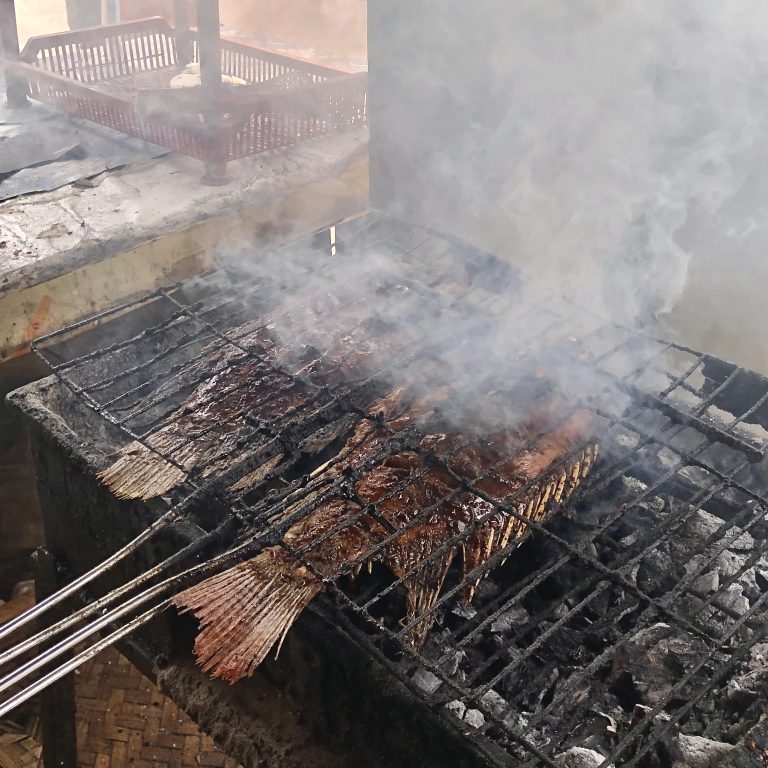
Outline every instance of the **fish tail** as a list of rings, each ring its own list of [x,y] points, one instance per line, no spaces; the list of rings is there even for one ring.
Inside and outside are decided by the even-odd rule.
[[[281,547],[273,547],[262,552],[256,557],[208,579],[182,592],[173,598],[174,605],[182,612],[191,612],[201,622],[194,649],[199,664],[204,671],[233,683],[242,678],[251,676],[273,646],[277,645],[277,654],[288,631],[300,613],[323,588],[322,582]]]
[[[447,574],[455,555],[455,548],[451,548],[448,552],[440,556],[432,555],[429,563],[414,577],[404,581],[406,592],[406,618],[404,624],[410,626],[404,639],[407,646],[417,650],[422,647],[436,618],[433,608],[437,600]]]
[[[162,495],[186,480],[187,474],[182,468],[168,461],[156,452],[137,442],[124,448],[123,454],[109,467],[97,473],[99,480],[110,489],[117,498],[126,499],[149,499]]]

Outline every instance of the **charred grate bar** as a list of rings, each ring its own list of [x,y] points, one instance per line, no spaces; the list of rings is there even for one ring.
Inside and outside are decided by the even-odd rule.
[[[177,589],[271,547],[303,565],[326,592],[316,609],[333,619],[497,765],[512,757],[522,764],[558,765],[555,758],[571,747],[594,749],[606,765],[664,765],[671,738],[678,732],[736,741],[756,721],[768,674],[759,667],[766,626],[768,475],[764,459],[768,424],[768,380],[685,346],[633,334],[554,297],[530,301],[502,263],[440,234],[371,215],[263,256],[245,275],[219,273],[164,290],[42,339],[34,347],[64,384],[103,420],[107,442],[118,448],[129,442],[162,461],[173,482],[162,491],[168,513],[181,518],[202,499],[214,501],[203,527],[214,532],[234,516],[235,531],[220,554],[174,585]],[[405,425],[367,406],[399,380],[440,380],[434,360],[450,354],[457,337],[480,338],[498,326],[514,330],[520,379],[530,379],[543,350],[557,350],[557,366],[569,374],[569,408],[555,421],[562,424],[579,408],[592,414],[601,449],[600,460],[569,503],[569,515],[538,521],[521,507],[535,480],[501,500],[482,487],[496,466],[469,480],[451,462],[472,440],[461,440],[442,453],[423,447],[424,425]],[[395,578],[376,565],[367,580],[345,580],[450,500],[471,492],[487,509]],[[439,596],[401,623],[398,608],[407,589],[499,518],[518,533],[462,575],[449,570]],[[453,489],[422,508],[403,526],[393,526],[382,504],[436,469],[452,479]],[[384,531],[375,544],[347,559],[339,573],[324,573],[315,557],[323,544],[371,522]],[[381,461],[406,452],[420,456],[420,464],[372,504],[358,494],[356,487]],[[342,318],[312,340],[275,339],[263,330],[317,299],[314,317]],[[298,547],[285,539],[292,526],[341,496],[358,509]],[[357,423],[386,435],[361,463],[348,467],[339,448]],[[483,376],[454,384],[460,400],[507,390],[506,374],[483,369]],[[547,470],[550,474],[570,466],[590,445],[582,440]],[[101,325],[108,342],[91,349],[78,333],[93,324]],[[183,439],[162,443],[170,424],[186,424]],[[375,264],[359,280],[354,266],[370,255]],[[431,628],[422,646],[410,641],[426,621]],[[129,313],[140,307],[150,319],[135,327]],[[531,450],[544,433],[533,433],[515,455]],[[359,364],[361,347],[385,350]],[[476,595],[471,606],[456,601],[471,586]],[[288,311],[279,297],[299,296]],[[430,417],[439,427],[448,416],[437,412]],[[206,424],[195,420],[200,413],[215,414]],[[436,318],[450,333],[433,332]],[[466,279],[453,286],[458,267]]]

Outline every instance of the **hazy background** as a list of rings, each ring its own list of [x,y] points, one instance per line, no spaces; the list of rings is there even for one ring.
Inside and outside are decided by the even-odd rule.
[[[311,56],[344,58],[357,63],[366,61],[366,0],[220,0],[220,13],[222,24],[227,31],[236,31],[282,47],[287,46]],[[22,46],[29,36],[67,30],[66,0],[15,0]],[[153,15],[172,16],[173,0],[120,0],[121,11],[124,19]],[[190,0],[190,8],[194,9],[194,1]]]

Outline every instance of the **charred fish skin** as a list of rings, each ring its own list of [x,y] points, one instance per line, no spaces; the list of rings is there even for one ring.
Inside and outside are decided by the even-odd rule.
[[[279,647],[293,622],[325,585],[377,558],[402,582],[406,595],[404,642],[416,650],[423,644],[434,621],[434,608],[450,567],[460,553],[465,583],[460,598],[471,602],[477,585],[491,568],[483,568],[491,558],[523,539],[533,523],[542,522],[564,503],[588,474],[597,454],[597,444],[587,439],[590,414],[578,410],[560,423],[549,417],[543,424],[520,425],[479,440],[459,433],[425,435],[421,447],[425,452],[405,451],[384,458],[356,482],[354,499],[337,496],[323,502],[285,532],[284,546],[271,547],[250,560],[206,580],[173,598],[178,610],[192,612],[201,622],[194,650],[203,669],[232,682],[253,673],[272,647]],[[365,419],[359,422],[339,462],[327,471],[333,475],[367,462],[390,436],[388,431]],[[404,405],[409,390],[400,388],[371,406],[371,413],[382,412],[390,425],[402,428],[415,424],[429,410],[423,401],[413,406]],[[526,449],[520,447],[531,431],[540,433]],[[463,479],[476,486],[478,493],[462,490]],[[438,455],[439,462],[424,461],[428,450]],[[244,617],[241,621],[223,621],[232,614]],[[378,511],[375,516],[366,511],[369,504]],[[551,407],[551,414],[560,413],[562,407]]]
[[[398,356],[414,348],[413,341],[402,334],[387,331],[374,344],[364,338],[364,328],[348,333],[328,350],[308,360],[297,359],[289,376],[277,369],[285,363],[275,355],[275,342],[265,335],[265,329],[260,325],[246,336],[259,356],[250,358],[237,348],[218,350],[210,359],[212,371],[193,393],[142,442],[131,442],[120,451],[117,460],[96,475],[117,498],[146,500],[160,496],[185,482],[196,468],[201,467],[203,478],[225,471],[255,447],[252,440],[246,449],[239,444],[254,422],[277,423],[283,418],[312,406],[317,408],[333,399],[332,388],[364,379],[386,356]]]

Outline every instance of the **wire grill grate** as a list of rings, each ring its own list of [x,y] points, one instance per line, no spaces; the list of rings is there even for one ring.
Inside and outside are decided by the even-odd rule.
[[[241,522],[232,563],[272,546],[281,546],[324,583],[326,595],[317,608],[363,641],[375,657],[484,750],[493,742],[525,764],[556,765],[555,756],[572,745],[590,746],[605,756],[605,764],[656,765],[663,738],[679,729],[713,738],[735,738],[759,717],[759,697],[725,701],[725,683],[749,674],[748,662],[766,633],[768,577],[767,477],[768,380],[680,344],[639,336],[554,297],[531,303],[512,287],[516,280],[503,265],[447,237],[371,214],[335,228],[334,256],[327,233],[265,255],[246,277],[219,273],[160,291],[40,340],[34,348],[70,390],[106,421],[117,444],[135,440],[183,472],[184,479],[168,500],[182,511],[207,494],[217,495]],[[368,579],[351,584],[320,572],[308,556],[322,541],[371,518],[387,529],[386,537],[344,567],[349,575],[401,535],[378,507],[356,498],[355,485],[376,463],[398,451],[419,451],[423,429],[396,429],[366,405],[395,381],[432,374],[429,364],[454,339],[418,333],[435,319],[470,338],[499,323],[519,331],[515,346],[531,354],[555,347],[565,369],[574,374],[572,408],[587,408],[597,423],[602,456],[569,505],[571,514],[539,523],[522,514],[515,495],[501,502],[453,471],[447,455],[429,454],[429,463],[454,476],[458,493],[471,492],[489,506],[487,511],[397,579],[377,568]],[[467,543],[477,528],[498,514],[525,524],[525,536],[499,549],[463,578],[452,573],[428,613],[438,620],[420,651],[408,646],[409,633],[424,615],[398,625],[392,610],[407,579],[416,577],[450,549]],[[335,297],[327,312],[341,319],[333,340],[353,339],[344,356],[332,360],[309,344],[284,346],[276,357],[262,328],[281,313],[279,298],[301,292],[308,283]],[[360,502],[361,510],[301,549],[282,539],[292,524],[338,495]],[[322,471],[339,463],[338,442],[359,419],[388,432],[388,437],[361,465],[332,476]],[[171,418],[195,419],[195,412],[179,415],[179,405],[202,388],[196,408],[206,412],[225,400],[227,408],[168,449],[156,438]],[[353,272],[360,253],[384,259],[365,279],[384,298],[367,314],[370,297],[357,282],[337,283],[338,265]],[[348,366],[361,345],[386,340],[394,322],[415,332],[360,369]],[[184,451],[228,427],[226,447],[209,446],[193,467]],[[459,608],[455,599],[468,583],[485,575],[472,609]],[[471,381],[470,395],[500,387],[492,370]],[[443,291],[457,263],[470,278],[457,290]],[[102,345],[93,349],[79,331],[100,325]],[[471,726],[455,715],[467,709],[483,713]],[[414,526],[445,501],[445,497],[410,520]],[[389,491],[396,494],[418,476],[412,474]],[[143,309],[140,326],[130,321],[130,310]],[[491,287],[503,274],[504,292]],[[574,379],[588,371],[588,387]]]

